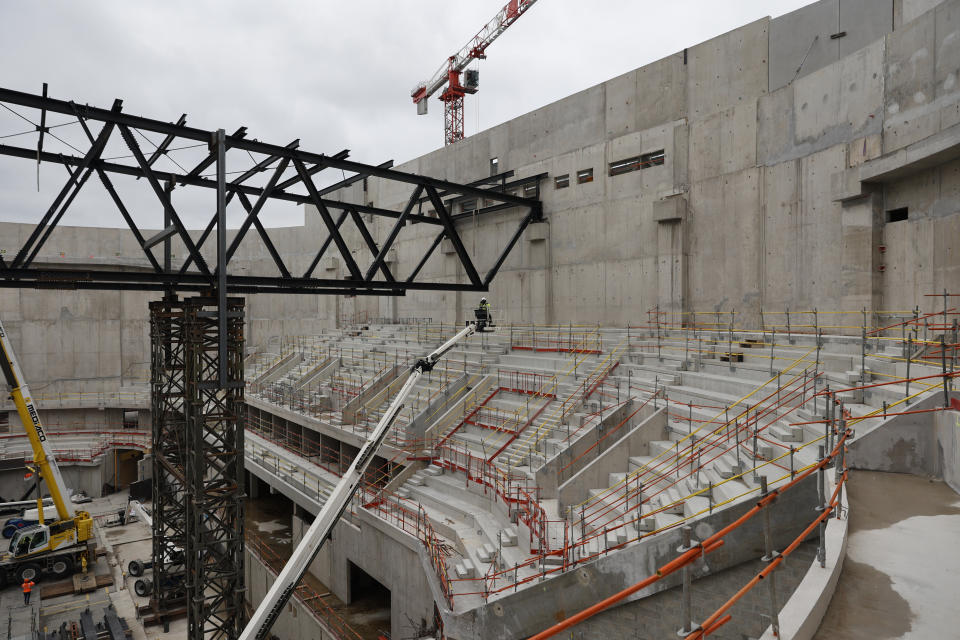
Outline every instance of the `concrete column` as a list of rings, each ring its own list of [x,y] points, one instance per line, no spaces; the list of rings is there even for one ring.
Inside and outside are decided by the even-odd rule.
[[[879,308],[882,291],[882,275],[879,269],[881,258],[879,247],[882,243],[882,197],[878,194],[869,194],[861,198],[844,203],[841,214],[842,252],[840,278],[841,305],[843,309],[856,310],[864,308],[871,312]]]
[[[682,313],[687,300],[687,261],[685,235],[686,199],[682,196],[673,196],[653,204],[653,213],[657,226],[657,303],[661,311],[668,311],[671,315],[664,319],[672,323],[679,323],[683,318]]]

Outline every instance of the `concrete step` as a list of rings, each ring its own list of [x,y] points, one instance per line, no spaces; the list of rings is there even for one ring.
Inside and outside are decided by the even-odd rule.
[[[455,565],[455,568],[458,578],[464,579],[476,577],[476,568],[472,561],[468,558],[464,558],[463,560]]]

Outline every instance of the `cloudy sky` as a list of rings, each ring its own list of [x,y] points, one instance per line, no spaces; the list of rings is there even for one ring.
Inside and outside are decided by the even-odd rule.
[[[434,98],[428,116],[417,116],[408,93],[490,20],[506,0],[403,0],[229,2],[211,0],[36,2],[0,2],[0,87],[38,93],[46,81],[51,96],[104,107],[122,97],[125,112],[171,121],[186,112],[189,125],[208,129],[248,127],[248,136],[282,145],[298,137],[304,150],[329,153],[350,148],[352,159],[373,164],[393,158],[398,164],[442,145],[443,108]],[[763,16],[777,16],[807,4],[809,0],[684,0],[666,3],[635,0],[541,0],[490,48],[487,60],[480,62],[481,92],[465,100],[467,136]],[[36,170],[28,161],[0,158],[0,221],[37,221],[67,176],[62,166],[43,165],[38,193]],[[62,224],[123,226],[113,207],[106,202],[99,181],[90,180]],[[142,224],[155,227],[161,211],[143,181],[116,185]],[[45,150],[71,153],[70,144],[86,150],[79,127],[59,115],[50,121],[65,125],[52,131],[64,142],[47,138]],[[0,109],[0,137],[28,131],[32,126],[6,109]],[[210,216],[206,202],[182,201],[184,218],[193,226],[202,226]],[[296,207],[279,207],[264,213],[268,225],[297,223],[303,219]],[[36,133],[0,139],[0,143],[36,148]],[[187,168],[202,150],[187,150],[171,155]],[[104,157],[126,153],[118,134]],[[157,169],[179,171],[171,161],[160,160]],[[21,114],[32,120],[37,113],[19,108]],[[147,151],[153,142],[139,140]]]

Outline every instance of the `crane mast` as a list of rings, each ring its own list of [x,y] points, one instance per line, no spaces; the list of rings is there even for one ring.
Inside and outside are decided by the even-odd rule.
[[[478,79],[469,74],[466,83],[461,83],[461,74],[473,60],[486,58],[486,49],[510,26],[538,0],[510,0],[468,43],[443,63],[430,79],[417,84],[410,93],[413,101],[418,107],[418,114],[422,115],[427,113],[427,100],[446,85],[439,97],[445,106],[445,144],[452,144],[464,138],[463,98],[468,93],[475,93],[478,89]]]

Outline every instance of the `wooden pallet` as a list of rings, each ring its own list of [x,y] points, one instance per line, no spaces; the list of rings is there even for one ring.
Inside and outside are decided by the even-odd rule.
[[[722,352],[719,356],[719,360],[725,362],[743,362],[744,357],[742,352]]]

